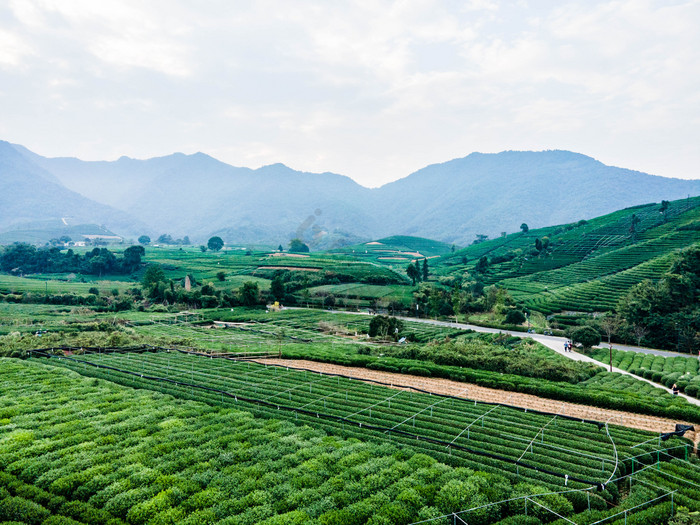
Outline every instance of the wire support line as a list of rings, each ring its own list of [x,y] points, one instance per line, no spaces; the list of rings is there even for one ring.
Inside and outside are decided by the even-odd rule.
[[[655,453],[665,453],[665,451],[674,450],[687,447],[691,445],[679,445],[679,446],[663,449],[655,449],[651,450],[638,454],[634,456],[628,456],[623,458],[622,460],[623,464],[625,461],[634,460],[640,457],[649,456]],[[669,454],[665,454],[670,457],[679,461],[684,461],[683,459],[672,456]],[[639,463],[643,463],[641,461],[637,460]],[[697,467],[697,465],[692,465]]]
[[[327,399],[337,395],[337,392],[333,392],[329,394],[315,399],[308,403],[299,407],[301,409],[307,408],[309,406],[314,404],[319,401]],[[324,407],[325,409],[325,405],[324,403]]]
[[[431,409],[441,403],[447,400],[447,398],[443,398],[432,404],[426,407],[393,426],[390,430],[393,430],[399,426],[416,417],[416,416],[429,409]],[[463,390],[466,392],[467,389]]]
[[[526,501],[529,501],[534,504],[546,510],[569,523],[574,524],[572,525],[577,525],[575,522],[569,519],[549,508],[543,505],[529,497],[526,497]]]
[[[167,375],[181,376],[183,375],[198,376],[206,380],[218,379],[221,383],[228,381],[242,383],[247,386],[252,386],[254,384],[238,377],[225,377],[210,373],[204,372],[199,369],[187,368],[183,365],[188,361],[183,361],[177,358],[173,358],[176,363],[171,363],[168,361],[164,361],[164,357],[156,355],[151,359],[147,360],[143,359],[141,363],[143,371],[147,368],[152,369],[166,371]],[[128,358],[116,357],[110,357],[109,359],[114,360],[118,362],[129,361]],[[250,376],[257,374],[259,370],[243,374],[244,378]],[[101,357],[98,361],[103,361]]]
[[[644,479],[637,479],[633,481],[637,482],[635,483],[642,483],[646,485],[648,485],[656,489],[663,491],[665,495],[669,495],[672,491],[673,490],[667,487],[662,487],[652,483]],[[633,474],[631,477],[630,475],[630,480],[633,480]]]
[[[636,506],[629,508],[607,517],[589,524],[587,525],[596,525],[610,520],[618,516],[622,515],[626,515],[633,510],[642,507],[671,495],[675,494],[678,491],[674,491],[670,492],[648,501],[640,504]]]
[[[323,381],[330,378],[324,377],[315,381],[309,381],[298,385],[282,391],[277,392],[274,394],[263,399],[265,401],[269,401],[273,399],[281,394],[288,393],[298,389],[305,388]]]
[[[629,448],[635,448],[642,445],[655,441],[659,440],[659,436],[657,436],[655,437],[640,443],[634,445]]]
[[[658,470],[654,472],[656,472],[661,475],[669,477],[683,482],[696,487],[700,487],[700,484],[693,482],[690,481],[684,478],[679,477],[669,473],[669,472],[662,470]]]
[[[473,421],[453,439],[450,443],[450,445],[454,444],[457,439],[462,435],[469,430],[471,426],[484,417],[501,406],[500,404],[493,407],[489,410],[483,414],[479,416]],[[512,395],[505,400],[508,401]]]
[[[526,495],[490,503],[462,510],[456,513],[447,514],[412,523],[409,525],[417,525],[427,523],[465,513],[511,502],[526,499],[530,499],[534,497],[540,497],[554,495],[560,495],[577,492],[591,492],[596,487],[587,487],[585,488],[578,488],[559,491],[554,491],[543,493]],[[647,469],[651,468],[656,465],[649,465],[634,473],[621,476],[611,481],[617,482],[629,477],[636,475]]]
[[[540,434],[541,432],[542,434],[545,429],[545,428],[557,418],[556,414],[552,419],[540,428],[540,429],[537,433],[532,439],[521,455],[518,459],[518,461],[522,460],[523,456],[524,457],[528,450],[528,447],[532,452],[532,446],[534,442]]]
[[[604,485],[610,482],[610,481],[614,476],[617,471],[618,467],[618,455],[617,448],[613,439],[609,431],[608,422],[606,422],[605,425],[606,432],[613,446],[614,453],[615,459],[615,465],[609,479],[604,484]]]
[[[664,449],[657,452],[659,452],[668,456],[675,460],[685,463],[695,468],[700,468],[700,464],[694,463],[690,461],[675,457],[665,452],[665,450],[674,450],[672,449]],[[682,445],[682,447],[685,447],[690,445]],[[676,448],[681,448],[679,447],[673,447]]]
[[[384,399],[374,404],[364,408],[345,417],[350,418],[377,406],[391,400],[392,399],[405,392],[401,390],[395,394]],[[392,429],[387,429],[390,430],[394,430]]]
[[[538,446],[566,452],[569,454],[573,454],[592,459],[599,461],[604,461],[606,458],[601,457],[570,449],[565,447],[560,447],[549,443],[545,443],[539,442]],[[498,435],[521,441],[528,441],[528,438],[524,438],[516,435],[502,432],[499,432]]]

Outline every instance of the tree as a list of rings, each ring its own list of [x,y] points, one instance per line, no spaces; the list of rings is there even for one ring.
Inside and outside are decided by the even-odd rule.
[[[245,281],[241,287],[238,291],[239,298],[241,303],[246,306],[253,306],[257,304],[259,299],[259,288],[257,283],[253,281]]]
[[[147,235],[142,235],[138,238],[138,242],[143,245],[147,245],[151,242],[151,238]]]
[[[669,207],[669,201],[665,200],[662,200],[661,203],[660,208],[660,212],[663,216],[663,219],[665,223],[667,219],[667,214]]]
[[[295,238],[290,241],[289,253],[302,253],[310,251],[308,246],[299,238]]]
[[[526,223],[522,223],[520,227],[523,233],[527,233],[529,231],[529,227]]]
[[[508,310],[506,314],[505,319],[506,324],[519,325],[525,322],[526,318],[525,314],[521,310],[513,308]]]
[[[270,288],[270,292],[274,299],[281,302],[284,298],[286,293],[285,287],[283,279],[280,275],[276,275],[271,282]]]
[[[412,281],[413,286],[415,286],[417,280],[420,280],[420,273],[419,271],[413,263],[409,263],[408,268],[407,266],[406,273],[407,275]]]
[[[278,247],[278,251],[280,252],[284,252],[282,251],[284,250],[282,245],[280,244]]]
[[[199,248],[202,253],[205,253],[207,250],[208,249],[207,246],[203,245],[200,245]]]
[[[619,329],[622,325],[623,321],[618,315],[614,315],[608,314],[600,321],[599,325],[603,333],[606,337],[609,345],[611,344],[611,337],[616,334]]]
[[[170,234],[163,234],[158,237],[157,242],[160,244],[173,244],[174,242]]]
[[[226,275],[224,271],[220,271],[216,273],[216,275],[217,279],[222,282],[226,280]]]
[[[642,325],[638,324],[633,324],[632,331],[637,342],[637,346],[641,346],[641,340],[648,335],[649,331],[647,328]]]
[[[224,245],[224,241],[218,236],[212,236],[208,241],[207,246],[210,250],[214,251],[218,251],[221,250]]]
[[[422,271],[422,280],[427,282],[429,273],[428,266],[427,258],[424,258],[423,262]]]
[[[636,236],[637,228],[637,227],[641,221],[637,215],[636,214],[632,214],[631,218],[631,222],[629,230],[633,235],[634,236]]]
[[[404,326],[402,321],[394,317],[390,317],[383,315],[372,316],[370,321],[368,333],[370,337],[390,337],[397,340]]]
[[[569,336],[573,343],[580,343],[585,348],[590,348],[601,343],[601,337],[600,333],[590,326],[582,326],[572,329]]]
[[[147,268],[142,279],[142,286],[147,289],[159,282],[166,280],[165,274],[161,266],[157,264],[150,264]]]
[[[478,273],[484,273],[487,269],[489,265],[487,256],[482,256],[478,261],[476,265],[475,266],[475,271]]]
[[[145,254],[145,250],[143,246],[133,245],[135,246],[131,246],[124,251],[122,264],[125,271],[128,272],[134,271],[136,269],[141,265],[141,259]]]
[[[543,248],[542,241],[538,238],[536,238],[535,241],[535,249],[539,252],[541,252]]]

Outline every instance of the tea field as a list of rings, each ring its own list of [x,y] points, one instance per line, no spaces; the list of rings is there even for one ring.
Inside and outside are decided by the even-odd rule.
[[[0,381],[0,518],[27,523],[318,523],[411,523],[427,520],[440,524],[454,523],[456,512],[468,523],[545,523],[563,516],[569,524],[615,523],[628,517],[636,523],[664,523],[678,504],[699,509],[700,464],[688,452],[688,442],[677,437],[665,442],[650,433],[482,403],[296,370],[171,352],[125,354],[100,352],[59,359],[1,360],[4,373]],[[601,492],[597,483],[607,483]]]

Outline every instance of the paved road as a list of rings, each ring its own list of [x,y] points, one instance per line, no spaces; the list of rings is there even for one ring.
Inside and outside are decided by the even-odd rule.
[[[401,320],[459,329],[469,329],[483,333],[504,333],[514,336],[524,338],[530,337],[567,358],[577,361],[587,362],[610,369],[610,367],[585,355],[575,352],[564,352],[564,343],[567,338],[556,336],[547,336],[539,334],[530,334],[522,332],[491,328],[468,324],[397,316]],[[680,354],[673,352],[630,346],[613,344],[613,348],[625,351],[635,351],[670,357],[683,355],[687,358],[687,354]],[[646,382],[653,386],[672,393],[670,389],[665,386],[615,367],[612,367],[612,371],[633,377],[638,380]],[[693,405],[700,406],[700,399],[688,396],[684,394],[677,394]],[[332,310],[331,313],[339,313],[361,315],[371,315],[366,312],[351,312]]]

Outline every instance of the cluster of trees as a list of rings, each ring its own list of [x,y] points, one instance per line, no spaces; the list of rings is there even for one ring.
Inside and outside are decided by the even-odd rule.
[[[407,276],[411,279],[414,286],[415,286],[416,282],[427,281],[429,276],[429,271],[427,259],[424,258],[422,264],[422,269],[420,261],[415,261],[415,263],[409,263],[406,272]]]
[[[183,238],[179,239],[175,239],[169,234],[161,234],[156,241],[158,244],[179,245],[190,245],[191,242],[188,236],[184,236]],[[138,238],[138,242],[143,245],[147,245],[151,243],[151,238],[147,235],[143,235]]]
[[[309,246],[302,241],[300,238],[295,238],[290,241],[289,246],[289,253],[307,253],[310,251]]]
[[[152,264],[147,267],[142,280],[144,294],[150,299],[157,302],[168,304],[180,304],[185,305],[189,308],[203,308],[245,306],[254,306],[263,302],[265,298],[261,295],[257,282],[247,281],[236,291],[229,291],[217,290],[212,282],[199,285],[193,275],[188,276],[193,289],[187,290],[184,284],[184,278],[178,282],[172,279],[168,279],[160,265]]]
[[[614,340],[657,348],[661,348],[694,354],[700,351],[700,247],[694,246],[681,251],[677,254],[668,272],[658,281],[645,280],[634,287],[619,300],[615,311],[599,317],[582,321],[580,325],[567,328],[567,336],[586,347],[597,345],[602,341],[609,343]]]
[[[700,247],[694,246],[680,252],[676,257],[667,273],[657,282],[646,280],[631,289],[618,303],[619,328],[615,330],[619,338],[649,345],[658,348],[675,349],[684,352],[697,352],[700,348]]]
[[[390,338],[397,342],[404,328],[404,325],[402,321],[396,318],[382,315],[375,315],[370,321],[368,335],[371,337],[375,337]]]
[[[4,248],[0,253],[0,270],[17,274],[36,273],[78,273],[102,276],[108,274],[129,274],[139,269],[142,263],[141,259],[145,252],[144,246],[131,246],[124,251],[122,257],[118,257],[112,252],[106,248],[95,248],[82,255],[75,253],[70,249],[64,252],[55,247],[49,248],[40,248],[24,243],[16,243]]]

